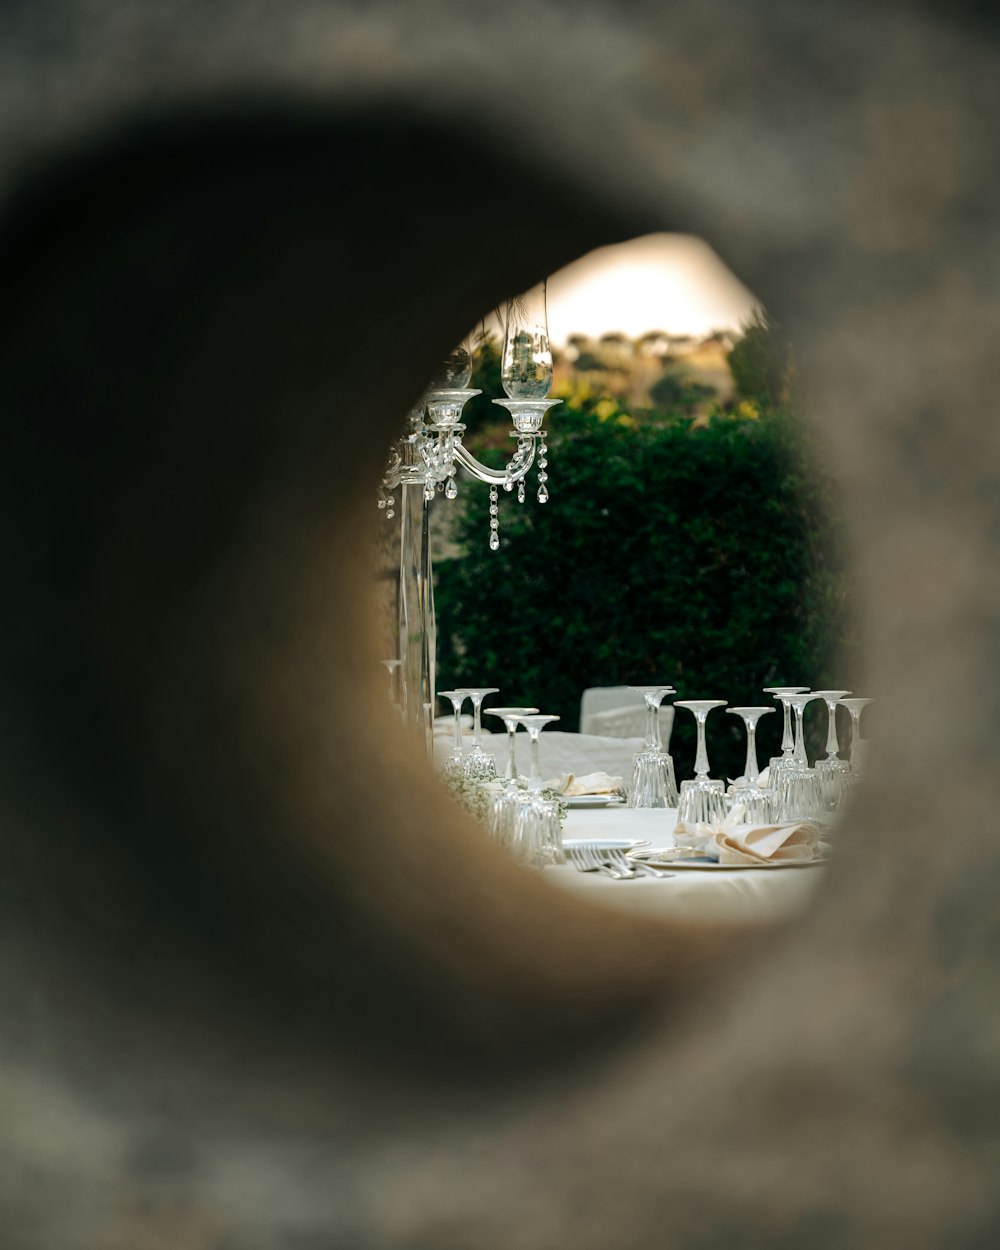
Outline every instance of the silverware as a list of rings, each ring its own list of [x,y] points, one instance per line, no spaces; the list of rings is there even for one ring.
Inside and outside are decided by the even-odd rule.
[[[566,847],[567,861],[580,872],[596,871],[618,880],[633,879],[646,875],[661,877],[672,877],[674,873],[662,871],[628,858],[624,850],[620,848],[601,847],[595,844],[584,843]]]

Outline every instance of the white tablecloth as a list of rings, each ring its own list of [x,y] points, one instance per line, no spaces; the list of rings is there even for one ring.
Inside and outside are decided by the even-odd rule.
[[[824,873],[822,865],[801,867],[749,869],[677,869],[674,877],[659,879],[648,877],[619,881],[597,873],[582,873],[568,866],[545,868],[544,879],[602,904],[678,918],[728,922],[771,921],[789,918],[804,909]],[[621,807],[587,810],[570,810],[564,829],[564,837],[648,839],[652,846],[672,846],[677,810],[631,810]]]

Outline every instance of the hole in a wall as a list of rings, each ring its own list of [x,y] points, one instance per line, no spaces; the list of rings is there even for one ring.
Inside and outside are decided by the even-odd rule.
[[[546,779],[603,769],[628,791],[646,723],[642,697],[625,688],[660,683],[674,687],[659,717],[678,783],[696,771],[696,720],[688,709],[672,709],[672,700],[719,699],[736,708],[769,707],[754,723],[760,769],[783,757],[782,740],[796,733],[796,712],[766,690],[776,686],[852,694],[859,648],[835,487],[812,441],[808,402],[797,373],[794,341],[702,238],[654,233],[592,251],[548,277],[544,289],[552,367],[544,394],[558,401],[545,415],[543,484],[532,473],[492,488],[460,461],[427,490],[434,611],[432,657],[436,690],[498,688],[483,697],[480,731],[483,748],[506,771],[509,738],[490,707],[536,707],[559,718],[542,731],[540,754]],[[516,462],[505,374],[511,305],[501,302],[462,341],[470,370],[458,382],[469,389],[458,414],[461,448],[498,474]],[[406,625],[398,647],[401,585],[390,577],[400,553],[394,513],[418,532],[421,492],[396,479],[383,507],[382,556],[387,573],[385,644],[391,698],[402,701],[421,667],[417,651],[406,656]],[[803,712],[804,754],[810,762],[840,758],[847,773],[858,725],[844,704],[816,697]],[[705,731],[712,776],[730,783],[747,774],[747,719],[720,708],[709,715]],[[459,750],[474,750],[473,701],[462,702],[461,738],[452,733],[453,698],[435,702],[434,755],[447,772]],[[826,776],[827,812],[836,807],[837,777]],[[521,744],[521,771],[529,769],[528,747]],[[599,746],[590,739],[615,736],[622,741]]]

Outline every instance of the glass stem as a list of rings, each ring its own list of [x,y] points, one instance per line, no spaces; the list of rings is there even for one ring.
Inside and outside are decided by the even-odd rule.
[[[479,751],[481,747],[481,713],[482,695],[473,697],[474,719],[474,750]]]
[[[783,753],[788,754],[794,746],[794,742],[791,725],[790,703],[782,698],[783,716],[783,733],[781,747]]]
[[[852,731],[852,737],[850,755],[850,762],[852,769],[857,769],[860,765],[860,750],[859,746],[860,738],[860,709],[856,710],[851,709]]]
[[[516,722],[510,722],[506,725],[508,736],[508,759],[505,777],[508,782],[516,782],[518,778],[515,756],[515,738],[517,727]]]
[[[793,759],[798,763],[807,765],[808,762],[805,751],[804,736],[804,707],[797,707],[795,710],[796,721],[795,730],[795,741],[793,753]]]
[[[542,786],[539,752],[539,728],[528,728],[530,743],[530,757],[531,763],[530,767],[529,788],[536,793],[541,790]]]
[[[644,745],[645,750],[656,750],[660,747],[658,732],[658,710],[651,695],[646,694],[645,698],[646,704],[646,733]]]
[[[748,783],[753,784],[758,780],[759,774],[755,739],[756,731],[756,721],[747,721],[747,753],[744,774]]]
[[[696,777],[701,778],[707,778],[709,770],[709,764],[707,755],[705,730],[707,714],[699,712],[696,716],[697,726],[697,749],[695,767]]]
[[[455,752],[460,755],[462,752],[461,711],[462,703],[453,701],[455,733]]]
[[[839,755],[839,745],[836,726],[836,702],[828,702],[829,719],[828,730],[828,734],[826,744],[826,753],[828,759],[836,759]]]

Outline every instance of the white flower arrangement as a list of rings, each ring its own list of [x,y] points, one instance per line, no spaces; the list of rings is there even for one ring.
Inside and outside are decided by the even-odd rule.
[[[491,800],[503,787],[505,783],[494,779],[486,780],[482,778],[470,777],[458,772],[453,772],[444,776],[443,780],[454,798],[468,813],[483,824],[487,823]],[[568,810],[562,795],[549,788],[543,788],[540,792],[544,799],[558,802],[560,828],[564,825]],[[518,778],[516,787],[523,792],[528,793],[528,785],[524,778]]]

